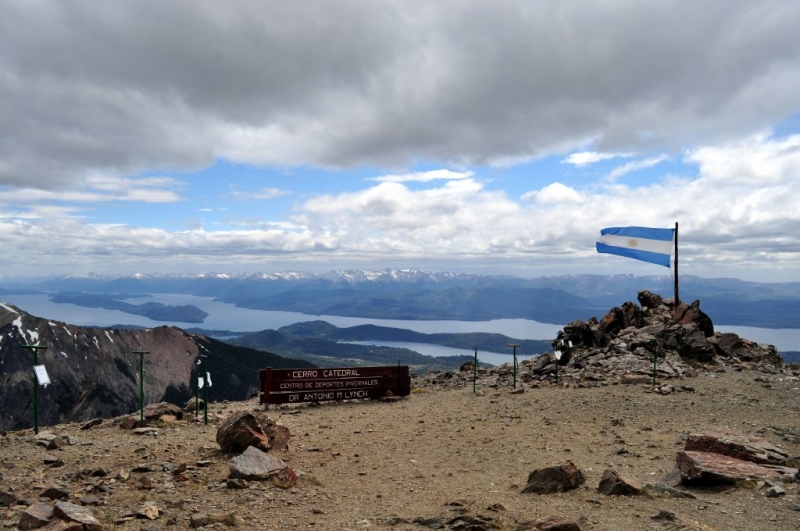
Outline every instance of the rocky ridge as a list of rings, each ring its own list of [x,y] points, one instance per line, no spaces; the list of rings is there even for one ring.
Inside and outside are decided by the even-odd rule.
[[[163,326],[150,329],[136,330],[76,326],[33,316],[10,304],[0,302],[0,430],[14,430],[34,426],[34,393],[32,383],[32,352],[24,346],[38,344],[48,348],[37,353],[38,362],[46,367],[51,384],[39,389],[39,415],[41,425],[115,417],[138,410],[142,388],[146,403],[165,401],[181,404],[194,394],[200,356],[205,356],[205,368],[214,376],[212,387],[206,389],[211,400],[246,399],[257,389],[257,371],[263,367],[312,366],[308,362],[283,358],[267,352],[230,345],[174,327]],[[144,366],[144,382],[139,382],[142,362]],[[137,351],[146,351],[144,358]]]

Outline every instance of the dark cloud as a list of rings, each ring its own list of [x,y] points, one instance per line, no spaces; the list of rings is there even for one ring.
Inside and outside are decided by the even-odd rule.
[[[800,110],[800,43],[795,34],[800,21],[800,4],[791,0],[710,2],[470,1],[449,2],[345,0],[274,2],[154,1],[74,2],[6,0],[0,28],[0,183],[44,187],[67,187],[93,173],[130,174],[149,169],[196,169],[224,156],[242,162],[339,166],[405,164],[421,159],[467,163],[488,162],[574,148],[593,139],[601,150],[673,149],[740,136],[770,126]]]

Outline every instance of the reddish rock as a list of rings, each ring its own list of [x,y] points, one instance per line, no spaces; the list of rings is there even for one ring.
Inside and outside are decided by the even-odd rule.
[[[68,502],[58,502],[53,511],[54,515],[67,522],[75,522],[81,525],[83,530],[90,531],[102,531],[102,526],[89,508]]]
[[[249,447],[254,447],[267,452],[270,448],[270,441],[261,424],[254,414],[243,410],[232,413],[222,424],[219,428],[216,435],[216,441],[224,452],[233,453],[240,453],[245,451]]]
[[[25,509],[21,515],[19,523],[19,528],[23,530],[36,529],[47,525],[53,515],[53,508],[49,505],[38,503],[34,503]]]
[[[272,426],[265,430],[266,433],[270,441],[271,449],[274,451],[283,451],[288,450],[291,436],[289,428],[285,425],[277,425]]]
[[[765,439],[760,438],[735,432],[727,427],[721,427],[700,433],[690,434],[688,438],[684,449],[690,451],[708,452],[720,454],[742,460],[760,464],[779,465],[786,465],[788,454]]]
[[[120,421],[118,425],[120,429],[131,430],[135,428],[144,426],[144,423],[138,419],[133,417],[127,417]]]
[[[700,302],[696,300],[689,305],[683,303],[679,304],[673,311],[672,317],[675,323],[681,325],[696,324],[706,338],[714,335],[714,329],[713,324],[709,316],[700,310]]]
[[[582,471],[570,460],[566,460],[560,464],[542,468],[532,471],[529,475],[526,485],[521,492],[526,493],[530,492],[540,494],[547,494],[559,492],[563,492],[574,489],[578,487],[585,482],[585,477]]]
[[[165,416],[173,416],[179,420],[183,418],[184,411],[178,406],[165,402],[159,402],[161,403],[151,404],[144,408],[144,415],[146,420],[155,420],[160,419]]]
[[[534,529],[541,531],[580,531],[580,528],[578,524],[559,516],[549,516],[551,517],[541,518],[534,521],[533,524]]]
[[[682,451],[677,454],[676,460],[683,484],[715,484],[722,483],[733,484],[744,481],[757,480],[767,480],[772,481],[781,480],[784,476],[777,471],[754,463],[715,453],[692,451]]]
[[[621,475],[613,469],[606,469],[602,476],[598,488],[598,492],[607,495],[638,495],[642,493],[642,489],[637,483],[630,479]]]

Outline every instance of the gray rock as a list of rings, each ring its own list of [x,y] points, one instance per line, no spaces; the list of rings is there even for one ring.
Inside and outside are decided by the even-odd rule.
[[[235,457],[230,460],[230,478],[236,479],[257,480],[267,480],[274,476],[278,475],[281,471],[287,468],[287,464],[280,459],[251,446],[246,449],[241,455]]]
[[[634,481],[621,475],[616,471],[612,469],[606,469],[602,475],[597,491],[605,495],[638,495],[642,493],[642,488]]]

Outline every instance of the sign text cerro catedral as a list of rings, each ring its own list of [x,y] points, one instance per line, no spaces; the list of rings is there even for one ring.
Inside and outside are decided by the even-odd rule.
[[[408,366],[383,366],[375,367],[300,369],[275,369],[269,368],[259,371],[259,376],[262,404],[278,404],[373,398],[388,396],[408,396],[410,392],[410,378]]]

